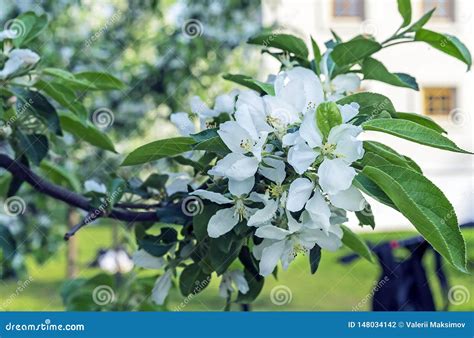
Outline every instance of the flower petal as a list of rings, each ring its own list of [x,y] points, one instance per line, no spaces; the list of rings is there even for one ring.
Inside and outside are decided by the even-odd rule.
[[[314,193],[313,197],[310,198],[306,204],[305,208],[308,212],[313,223],[307,223],[311,226],[317,228],[321,228],[327,233],[330,226],[330,220],[331,212],[328,204],[318,189],[316,189]]]
[[[234,121],[227,121],[227,122],[220,124],[219,130],[217,132],[222,140],[226,145],[232,152],[237,153],[243,154],[247,152],[242,146],[242,144],[247,143],[253,144],[253,139],[247,130],[243,128],[240,124]]]
[[[281,98],[288,103],[294,106],[298,112],[305,114],[309,111],[314,110],[317,105],[324,101],[324,95],[321,83],[319,79],[313,71],[302,67],[296,67],[289,70],[278,74],[275,80],[275,95]]]
[[[243,271],[239,270],[235,270],[230,272],[230,275],[232,280],[237,287],[237,289],[241,292],[239,293],[246,294],[249,290],[249,286],[247,280],[245,279]]]
[[[224,204],[233,203],[233,201],[219,193],[214,192],[201,189],[192,192],[192,193],[189,194],[192,195],[198,196],[211,201],[218,204]]]
[[[208,233],[211,238],[217,238],[227,233],[232,230],[239,221],[238,215],[235,215],[235,210],[233,206],[232,208],[222,209],[218,210],[215,215],[210,218],[208,225]]]
[[[276,266],[285,248],[286,241],[278,241],[263,249],[261,259],[259,265],[260,275],[266,276],[272,273]]]
[[[232,179],[240,181],[247,179],[255,174],[258,168],[259,162],[257,158],[253,157],[249,157],[242,154],[230,153],[216,163],[216,165],[210,170],[207,172],[211,175],[222,176]]]
[[[286,176],[285,168],[285,164],[283,160],[276,159],[267,157],[263,159],[263,164],[259,168],[259,173],[263,176],[275,183],[280,184],[283,182]]]
[[[172,280],[171,279],[172,275],[170,270],[167,270],[163,275],[158,278],[152,291],[152,295],[151,297],[153,301],[159,305],[163,305],[164,302],[167,297],[172,284]]]
[[[348,93],[357,91],[359,89],[361,80],[360,79],[358,75],[353,73],[347,73],[349,74],[345,74],[337,75],[331,82],[332,87],[336,93]]]
[[[297,178],[291,183],[287,200],[286,208],[290,211],[294,212],[298,211],[302,209],[309,198],[314,188],[314,184],[310,180],[306,178]]]
[[[270,123],[274,128],[279,129],[285,129],[289,125],[300,121],[299,114],[295,107],[289,104],[285,101],[279,97],[267,95],[263,97],[267,116],[270,117]]]
[[[253,176],[241,181],[238,181],[233,179],[229,179],[228,184],[230,193],[235,196],[239,196],[246,195],[251,191],[255,183],[255,177]]]
[[[286,238],[290,233],[289,231],[272,225],[267,225],[257,228],[257,229],[255,233],[255,236],[262,238],[277,240],[282,240]]]
[[[362,194],[356,187],[352,185],[349,189],[341,191],[335,194],[328,194],[329,199],[333,205],[339,208],[342,208],[349,211],[359,211],[364,209],[366,202]]]
[[[179,112],[170,115],[170,120],[176,127],[179,131],[181,135],[188,136],[196,132],[196,129],[194,124],[189,117],[188,113],[183,112]]]
[[[278,208],[278,200],[268,199],[265,203],[265,205],[263,209],[257,209],[257,210],[248,220],[247,225],[250,226],[259,226],[267,223],[272,219],[276,212]]]
[[[206,103],[205,104],[199,96],[194,96],[189,99],[189,104],[193,113],[197,115],[202,119],[205,119],[218,116],[219,113],[209,108]]]
[[[358,114],[359,112],[360,105],[355,102],[351,102],[353,103],[342,105],[338,105],[338,107],[341,113],[342,117],[343,123],[346,123]]]
[[[323,190],[324,191],[329,194],[335,194],[341,191],[348,189],[351,185],[356,173],[355,169],[351,167],[345,162],[341,159],[325,159],[320,166],[318,170],[319,182],[320,185]]]
[[[300,175],[304,173],[313,163],[316,160],[317,154],[313,149],[306,144],[307,143],[302,142],[290,148],[288,154],[288,162],[295,170]]]
[[[315,110],[306,114],[300,127],[299,132],[300,136],[306,141],[311,148],[318,147],[322,145],[322,137],[318,127],[317,127],[315,115],[316,111]]]
[[[156,257],[150,254],[141,248],[140,250],[136,251],[132,256],[133,261],[136,266],[148,269],[160,269],[165,265],[165,261],[163,257]]]
[[[237,94],[236,92],[230,92],[232,93],[224,94],[220,95],[216,97],[214,107],[214,111],[220,114],[221,113],[225,112],[226,113],[234,113],[235,98]]]

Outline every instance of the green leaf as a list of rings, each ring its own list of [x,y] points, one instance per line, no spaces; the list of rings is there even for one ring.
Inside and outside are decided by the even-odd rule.
[[[323,102],[317,107],[316,114],[316,123],[324,138],[326,140],[332,128],[338,125],[342,124],[342,116],[336,103],[332,102]]]
[[[411,0],[398,0],[398,10],[401,15],[403,19],[403,24],[402,22],[401,28],[405,27],[409,25],[411,21],[412,15]]]
[[[318,46],[316,41],[311,36],[311,43],[314,56],[314,61],[313,59],[312,63],[315,73],[319,75],[320,73],[320,67],[319,65],[322,58],[321,52],[319,46]]]
[[[162,227],[159,235],[153,235],[145,234],[142,238],[138,238],[137,241],[139,247],[143,249],[150,254],[156,257],[162,257],[176,244],[177,240],[177,233],[175,229],[167,227]]]
[[[230,153],[230,151],[221,138],[217,135],[206,140],[200,142],[194,145],[193,149],[196,150],[203,150],[208,152],[212,152],[222,156],[224,156],[229,153]]]
[[[342,240],[343,244],[355,252],[369,261],[373,263],[374,259],[371,251],[367,245],[364,240],[363,240],[356,234],[344,225],[340,225],[343,231],[343,235]]]
[[[373,141],[363,141],[365,152],[366,150],[364,157],[367,157],[368,154],[373,153],[381,157],[387,161],[392,164],[397,165],[411,169],[421,173],[421,169],[416,163],[411,160],[408,160],[405,156],[401,155],[393,149],[379,142]],[[364,160],[361,162],[364,163]]]
[[[422,17],[408,28],[407,32],[415,32],[422,28],[430,19],[436,8],[433,8],[433,9],[424,14]]]
[[[155,141],[140,147],[131,152],[125,159],[121,165],[122,166],[128,166],[146,163],[170,156],[174,156],[184,152],[192,150],[192,146],[195,142],[193,138],[189,137],[175,137],[177,138],[172,138]]]
[[[16,48],[23,46],[27,44],[40,34],[47,25],[48,24],[47,15],[43,13],[41,16],[37,16],[34,12],[29,11],[21,14],[16,18],[11,21],[5,28],[13,29],[14,31],[18,32],[18,36],[14,39],[13,38],[13,43]]]
[[[409,88],[419,91],[418,85],[415,79],[409,75],[401,73],[391,73],[382,63],[375,59],[371,58],[366,58],[362,64],[362,71],[364,76],[364,80],[375,80],[390,84],[395,86]]]
[[[4,260],[11,260],[15,254],[17,247],[16,242],[8,227],[3,224],[0,224],[0,249],[2,249],[3,253],[4,254],[0,255]]]
[[[200,292],[208,286],[210,282],[211,276],[205,273],[197,263],[194,263],[184,268],[180,275],[179,284],[180,290],[183,296],[188,296],[192,294],[196,294]]]
[[[55,183],[66,187],[76,192],[81,191],[81,184],[77,176],[72,172],[67,170],[59,165],[46,160],[43,160],[40,165],[40,169],[42,170],[46,177],[48,177],[51,181]]]
[[[317,270],[318,269],[321,258],[321,248],[320,246],[316,244],[310,251],[309,259],[310,265],[311,274],[314,274]]]
[[[457,37],[446,34],[443,34],[428,30],[424,29],[419,29],[415,35],[415,41],[420,41],[425,42],[432,46],[432,47],[458,59],[463,62],[467,65],[469,70],[472,64],[472,60],[470,52],[467,48]]]
[[[70,112],[66,111],[59,112],[61,125],[64,130],[70,133],[79,139],[87,142],[99,148],[113,152],[116,152],[114,146],[112,142],[108,137],[108,136],[95,127],[92,123],[88,121],[84,121],[80,120],[77,116]]]
[[[18,116],[26,113],[30,113],[38,118],[42,123],[46,125],[49,130],[57,135],[62,135],[62,132],[58,115],[56,110],[44,96],[38,92],[27,90],[19,89],[15,91],[18,99],[16,107]]]
[[[363,122],[368,120],[375,119],[383,117],[389,117],[395,115],[396,111],[391,101],[386,96],[376,93],[366,92],[362,92],[347,96],[337,101],[337,103],[341,105],[348,104],[355,102],[359,104],[360,106],[358,115],[355,117],[353,123],[359,125]]]
[[[359,37],[343,43],[341,43],[335,46],[331,53],[331,57],[334,62],[339,66],[343,66],[353,64],[373,54],[381,49],[382,47],[379,43],[373,40],[365,38]]]
[[[399,209],[402,214],[409,220],[426,240],[446,259],[454,266],[461,271],[466,272],[466,254],[465,243],[459,228],[455,212],[451,204],[440,190],[424,176],[411,170],[396,166],[387,165],[377,168],[368,166],[364,168],[362,172],[380,187],[391,199]]]
[[[372,214],[370,205],[369,204],[367,212],[365,209],[362,211],[356,211],[355,214],[359,222],[360,227],[361,226],[368,225],[373,229],[375,229],[376,224],[375,222],[374,215]]]
[[[74,74],[75,78],[80,81],[84,81],[88,82],[95,88],[99,90],[112,90],[117,89],[119,90],[125,87],[124,83],[115,77],[110,74],[103,72],[96,72],[88,71]]]
[[[236,302],[240,304],[248,304],[253,302],[258,296],[263,288],[265,279],[261,276],[257,274],[254,275],[253,273],[246,269],[244,269],[244,276],[249,286],[249,289],[247,293],[243,294],[239,291]]]
[[[74,90],[79,89],[85,90],[90,89],[95,89],[93,85],[87,81],[77,79],[73,74],[67,71],[57,68],[43,68],[42,73],[53,77],[60,81],[62,85],[68,86],[74,89]]]
[[[379,202],[388,206],[396,210],[398,210],[397,208],[390,198],[371,180],[365,175],[360,171],[354,179],[353,184],[359,189]]]
[[[241,250],[243,244],[243,240],[234,236],[230,233],[229,239],[223,239],[222,236],[218,238],[210,238],[210,251],[209,253],[211,266],[218,275],[220,275],[227,271],[229,267],[238,257]]]
[[[77,115],[84,119],[87,118],[87,111],[76,96],[74,92],[67,87],[62,84],[54,82],[48,82],[40,80],[35,83],[35,87],[48,95],[65,108],[73,112]]]
[[[244,86],[260,93],[261,94],[268,94],[274,96],[275,94],[273,85],[268,83],[261,82],[250,77],[250,76],[238,74],[227,74],[223,75],[224,80],[225,79]]]
[[[309,53],[305,43],[303,40],[295,36],[287,34],[281,34],[269,32],[265,32],[254,36],[248,39],[248,44],[262,45],[266,47],[272,47],[280,49],[289,52],[302,59],[307,59]]]
[[[432,119],[430,117],[415,113],[397,112],[395,114],[395,118],[407,120],[414,122],[431,129],[439,133],[447,133],[447,131],[445,130],[440,126]]]
[[[43,158],[47,155],[49,147],[48,139],[45,135],[39,134],[23,134],[18,129],[15,133],[18,139],[21,149],[26,155],[28,159],[36,165],[39,165]]]
[[[115,204],[119,202],[125,192],[125,191],[127,184],[125,180],[119,177],[117,177],[112,180],[109,190],[108,188],[108,196],[109,206],[111,207],[115,205]]]
[[[456,146],[456,144],[444,136],[433,130],[411,121],[398,119],[374,119],[366,122],[362,124],[363,129],[366,130],[382,132],[406,139],[424,145],[450,151],[469,154],[471,153]]]

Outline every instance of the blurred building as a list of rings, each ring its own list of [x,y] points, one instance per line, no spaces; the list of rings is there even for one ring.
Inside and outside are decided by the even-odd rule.
[[[424,114],[432,118],[447,130],[449,137],[461,147],[473,151],[474,147],[474,77],[473,72],[466,72],[466,67],[463,63],[440,52],[423,43],[414,43],[393,46],[374,55],[375,58],[383,62],[390,71],[407,73],[415,76],[420,87],[418,92],[373,81],[363,81],[363,90],[376,92],[389,96],[398,111]],[[262,18],[264,26],[277,25],[284,32],[289,32],[304,38],[308,43],[310,35],[314,37],[322,49],[324,42],[331,39],[331,28],[345,40],[359,34],[373,34],[380,42],[390,36],[401,25],[401,18],[397,9],[397,1],[393,0],[262,0]],[[448,152],[426,147],[386,135],[373,133],[366,138],[383,141],[400,152],[415,159],[422,168],[426,176],[443,190],[456,209],[460,222],[474,219],[474,156]],[[432,19],[425,28],[457,36],[474,53],[474,0],[412,0],[414,21],[434,7],[438,7]],[[370,200],[379,229],[385,230],[410,227],[409,222],[400,214],[372,200]],[[278,72],[278,65],[270,58],[265,58],[261,75]]]

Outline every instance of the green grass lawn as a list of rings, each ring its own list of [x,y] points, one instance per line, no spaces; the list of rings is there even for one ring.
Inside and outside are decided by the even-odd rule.
[[[319,269],[315,275],[310,275],[307,257],[298,257],[287,271],[279,271],[278,280],[272,277],[267,278],[264,289],[251,309],[258,311],[350,311],[356,308],[361,311],[370,309],[370,294],[379,277],[380,271],[377,265],[360,259],[349,265],[342,265],[336,260],[349,251],[343,249],[336,253],[323,252],[323,256]],[[0,303],[8,311],[44,310],[51,311],[64,310],[59,292],[66,270],[66,253],[64,245],[54,257],[40,267],[32,261],[28,261],[29,274],[32,281],[23,291],[17,293],[18,285],[16,281],[0,281]],[[96,226],[83,229],[78,234],[79,258],[79,277],[88,277],[98,273],[98,269],[88,268],[87,264],[94,258],[98,249],[107,247],[111,241],[110,227]],[[200,294],[194,297],[181,309],[185,311],[221,311],[224,306],[224,300],[218,296],[219,279],[214,276],[210,286]],[[459,305],[451,306],[449,310],[474,310],[474,276],[460,273],[448,266],[447,271],[451,285],[461,285],[466,287],[473,296],[470,300]],[[374,243],[391,239],[400,239],[410,237],[414,233],[376,233],[372,234],[364,234],[364,238]],[[287,288],[291,291],[291,301],[279,306],[272,303],[270,295],[274,287]],[[467,242],[471,271],[474,255],[474,230],[465,230],[464,234]],[[182,303],[184,299],[176,290],[170,294],[168,306],[171,311]],[[431,283],[438,305],[441,300],[437,279],[430,273]],[[428,254],[426,258],[429,271],[433,272],[432,255]],[[234,305],[233,309],[238,310],[240,306]]]

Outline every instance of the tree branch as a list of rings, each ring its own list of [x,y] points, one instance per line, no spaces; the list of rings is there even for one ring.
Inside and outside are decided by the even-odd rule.
[[[44,179],[35,173],[29,168],[21,163],[14,160],[4,154],[0,154],[0,167],[10,172],[13,176],[22,180],[28,183],[36,190],[41,193],[91,213],[95,213],[98,209],[91,205],[87,198],[77,193],[64,188],[64,187],[54,184]],[[105,217],[128,222],[145,222],[149,221],[154,222],[160,221],[158,215],[154,212],[139,212],[127,210],[115,207],[109,213],[100,215],[100,217]]]

